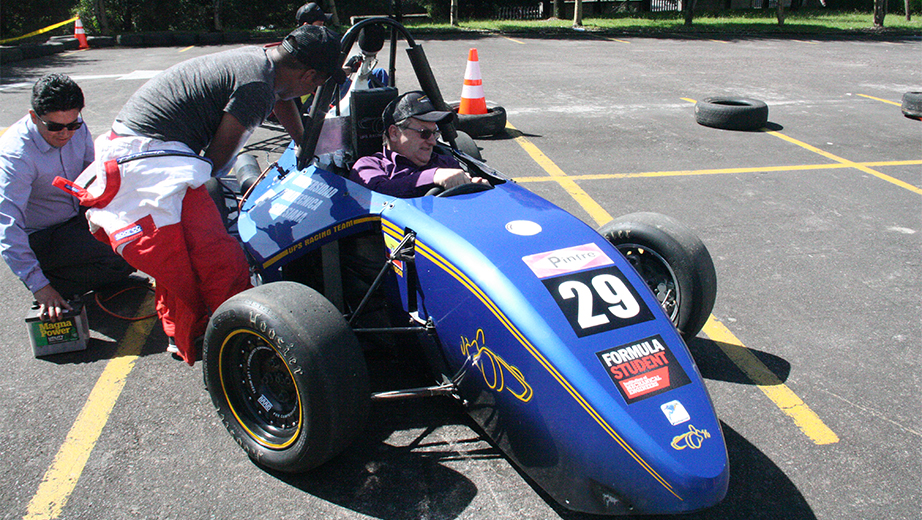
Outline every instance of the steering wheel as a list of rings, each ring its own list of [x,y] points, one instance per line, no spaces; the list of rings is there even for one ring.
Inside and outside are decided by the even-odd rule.
[[[448,197],[465,194],[475,193],[493,189],[492,184],[476,183],[471,183],[461,184],[445,190],[442,186],[437,186],[430,190],[427,194],[431,194],[437,197]]]

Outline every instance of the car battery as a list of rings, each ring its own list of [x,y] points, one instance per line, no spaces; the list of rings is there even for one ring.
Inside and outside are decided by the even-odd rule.
[[[39,357],[61,353],[85,350],[89,339],[89,330],[86,309],[80,300],[69,301],[72,309],[65,312],[60,320],[54,321],[45,321],[41,319],[39,306],[35,304],[29,312],[25,320],[33,351],[34,357]]]

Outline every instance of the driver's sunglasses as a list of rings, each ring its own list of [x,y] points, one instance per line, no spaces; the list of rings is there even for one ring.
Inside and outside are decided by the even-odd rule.
[[[441,134],[440,130],[436,130],[413,128],[408,126],[400,127],[406,130],[411,130],[419,133],[421,139],[427,140],[434,135],[436,139],[440,139]]]
[[[72,122],[66,124],[54,122],[47,122],[39,117],[39,121],[41,121],[48,131],[54,133],[60,132],[66,129],[70,131],[75,131],[82,127],[84,123],[82,120],[76,120]]]

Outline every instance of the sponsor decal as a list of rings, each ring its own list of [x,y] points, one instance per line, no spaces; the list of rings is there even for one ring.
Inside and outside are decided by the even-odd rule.
[[[134,236],[142,232],[142,229],[140,225],[135,225],[129,228],[119,231],[114,234],[113,237],[116,242],[120,242],[124,240]]]
[[[142,237],[146,230],[156,229],[151,216],[147,215],[139,220],[113,232],[109,235],[110,245],[115,248]]]
[[[690,380],[664,341],[658,334],[657,335],[597,353],[599,359],[626,402],[630,404],[688,384]],[[672,424],[680,424],[682,420]]]
[[[385,245],[387,249],[388,255],[392,254],[399,244],[400,241],[385,232],[384,237]],[[393,268],[398,276],[403,277],[404,275],[404,262],[401,260],[396,260],[396,258],[393,262]]]
[[[700,430],[689,423],[689,431],[676,436],[672,439],[671,446],[675,449],[680,451],[687,448],[692,449],[698,449],[702,446],[703,441],[711,437],[711,436],[707,430]]]
[[[622,273],[615,266],[589,271],[584,271],[542,280],[545,286],[552,295],[578,337],[581,337],[632,325],[653,319],[653,315],[636,291],[628,285]]]
[[[538,278],[545,278],[613,264],[612,260],[594,243],[590,243],[527,256],[522,259]]]
[[[682,423],[690,420],[690,417],[687,411],[679,400],[674,400],[669,402],[662,404],[660,408],[671,425],[675,426]]]
[[[524,220],[509,221],[505,226],[505,229],[510,233],[521,236],[532,236],[542,232],[542,227],[535,222]]]
[[[260,395],[260,396],[257,401],[266,411],[270,411],[273,407],[273,406],[270,400],[264,395]]]

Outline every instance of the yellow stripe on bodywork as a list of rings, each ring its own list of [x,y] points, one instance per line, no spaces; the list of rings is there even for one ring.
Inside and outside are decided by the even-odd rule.
[[[416,251],[442,269],[473,293],[521,344],[560,384],[574,399],[623,449],[657,481],[679,500],[683,500],[673,489],[671,485],[650,466],[614,429],[528,340],[503,313],[485,293],[481,290],[463,273],[433,250],[417,240],[416,245]],[[389,234],[398,240],[403,238],[403,230],[387,220],[382,219],[382,228],[384,232]]]

